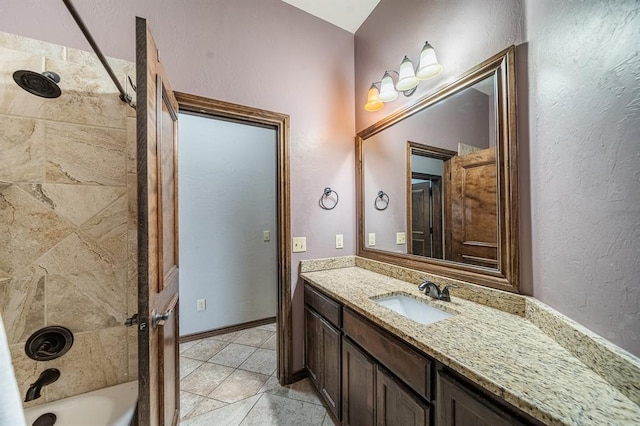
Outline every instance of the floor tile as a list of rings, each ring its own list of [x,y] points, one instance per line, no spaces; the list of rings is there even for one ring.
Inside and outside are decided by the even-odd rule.
[[[231,367],[237,368],[252,354],[256,351],[255,347],[231,343],[219,352],[208,361],[210,362]]]
[[[267,392],[279,396],[311,403],[318,405],[322,405],[322,404],[309,378],[307,378],[289,385],[283,386],[278,385],[266,391]]]
[[[274,335],[267,339],[260,347],[266,349],[276,350],[277,348],[277,344],[276,335],[274,332]]]
[[[263,330],[254,328],[243,331],[233,342],[235,343],[258,347],[275,333],[267,330]]]
[[[261,395],[256,395],[251,397],[209,412],[191,418],[181,422],[180,426],[210,426],[214,425],[237,426],[244,419],[247,414],[256,403]]]
[[[193,346],[199,342],[199,340],[194,340],[188,342],[180,343],[180,350],[179,348],[180,353],[182,353]]]
[[[190,412],[201,402],[207,399],[206,397],[190,393],[191,392],[181,391],[180,394],[180,418],[182,419],[187,418]]]
[[[258,392],[258,393],[262,393],[268,391],[277,387],[281,387],[276,376],[272,375]]]
[[[326,414],[325,418],[322,424],[322,426],[338,426],[338,424],[334,422],[330,415],[328,414]]]
[[[209,397],[229,403],[233,403],[257,394],[268,379],[268,376],[238,369],[231,374],[210,393]]]
[[[203,364],[203,361],[196,360],[189,358],[184,357],[180,356],[180,379],[182,379],[192,372],[196,369]]]
[[[180,385],[182,390],[197,394],[202,396],[206,396],[210,393],[232,373],[235,369],[228,367],[209,363],[205,363],[181,380]]]
[[[239,331],[233,332],[212,336],[211,339],[219,340],[222,341],[231,342],[246,330],[241,330]]]
[[[227,403],[210,398],[202,397],[202,400],[183,418],[187,419],[199,416],[210,412],[225,406],[228,405]]]
[[[203,361],[206,361],[212,357],[229,344],[223,341],[217,340],[211,338],[207,338],[200,341],[195,345],[191,347],[184,351],[181,355],[182,356]]]
[[[241,369],[258,373],[268,375],[275,373],[277,360],[275,350],[263,349],[259,348],[248,357],[239,367]]]
[[[313,425],[321,426],[324,420],[326,413],[325,409],[321,406],[274,395],[265,392],[240,424],[244,426],[264,426],[271,425],[275,426],[288,425],[312,426]]]
[[[261,325],[263,326],[258,326],[257,328],[262,330],[273,331],[273,332],[277,331],[277,327],[276,323],[270,323],[272,324]]]

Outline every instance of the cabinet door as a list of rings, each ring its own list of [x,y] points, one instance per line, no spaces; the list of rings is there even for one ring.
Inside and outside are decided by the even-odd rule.
[[[402,425],[403,426],[425,426],[430,425],[429,406],[416,397],[408,390],[399,384],[381,368],[377,367],[376,377],[377,381],[376,424],[380,426]]]
[[[375,365],[366,355],[357,348],[347,339],[343,339],[342,349],[343,391],[343,425],[356,426],[360,425],[365,426],[370,426],[374,424],[375,372]]]
[[[320,354],[322,342],[322,326],[320,317],[313,311],[305,307],[305,364],[311,379],[315,382],[317,389],[321,388],[320,378],[322,373],[321,372]]]
[[[336,418],[340,418],[341,396],[341,333],[323,319],[321,319],[322,325],[322,345],[321,354],[322,372],[320,382],[320,388],[326,402]]]
[[[438,377],[438,396],[437,400],[438,408],[438,425],[443,426],[465,426],[469,425],[478,426],[495,426],[522,425],[527,424],[512,416],[497,405],[486,399],[479,394],[460,383],[445,373],[439,372]]]

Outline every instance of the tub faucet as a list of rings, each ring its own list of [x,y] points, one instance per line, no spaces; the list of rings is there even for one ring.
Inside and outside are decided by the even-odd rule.
[[[430,281],[426,280],[418,286],[418,289],[425,292],[425,294],[433,298],[440,300],[449,302],[451,301],[450,296],[449,288],[459,288],[455,285],[446,285],[441,291],[438,285]]]
[[[51,369],[44,370],[33,384],[31,384],[26,394],[25,401],[23,402],[28,402],[36,399],[41,396],[41,390],[43,387],[53,383],[59,379],[60,375],[60,370],[53,368],[49,368]]]

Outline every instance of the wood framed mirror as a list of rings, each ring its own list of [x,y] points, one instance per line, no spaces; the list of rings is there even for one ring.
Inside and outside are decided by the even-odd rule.
[[[420,270],[430,273],[514,292],[519,292],[516,110],[514,57],[516,49],[512,46],[470,70],[454,82],[410,106],[392,114],[356,135],[356,185],[358,232],[357,252],[359,256]],[[381,190],[389,197],[388,207],[383,210],[375,208],[375,201]]]

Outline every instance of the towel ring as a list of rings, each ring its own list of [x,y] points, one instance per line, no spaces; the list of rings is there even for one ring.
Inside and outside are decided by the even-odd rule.
[[[337,205],[339,201],[339,197],[338,193],[329,187],[326,187],[324,190],[322,195],[319,200],[319,204],[322,209],[326,210],[330,210],[334,209]],[[329,206],[325,205],[325,198],[328,198],[332,193],[335,194],[335,201],[333,205],[334,206]]]
[[[389,196],[383,191],[379,191],[376,198],[375,197],[374,206],[378,211],[382,211],[386,210],[389,204]]]

